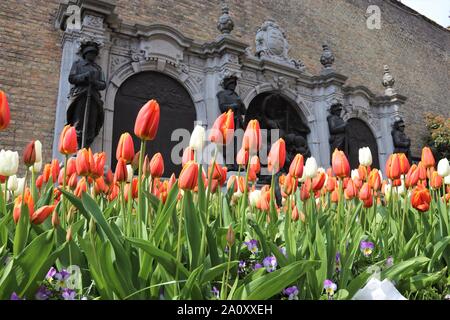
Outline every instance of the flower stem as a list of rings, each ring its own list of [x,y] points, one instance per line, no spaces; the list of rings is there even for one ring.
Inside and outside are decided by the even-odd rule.
[[[141,140],[140,153],[139,158],[138,179],[138,217],[137,234],[140,239],[141,235],[141,231],[142,221],[143,221],[143,219],[146,226],[146,221],[144,207],[143,199],[142,180],[143,164],[145,152],[145,140]]]
[[[177,261],[180,265],[181,263],[181,239],[182,227],[182,223],[184,208],[186,194],[184,194],[182,199],[181,210],[179,216],[178,230],[177,245]],[[175,287],[175,296],[177,296],[179,291],[178,276],[179,278],[179,266],[177,263],[176,269],[175,281],[177,282],[176,286]],[[185,193],[190,191],[188,191],[186,189]]]

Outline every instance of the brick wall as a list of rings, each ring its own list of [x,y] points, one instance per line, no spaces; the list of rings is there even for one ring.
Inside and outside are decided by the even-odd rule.
[[[397,91],[409,98],[401,111],[407,124],[407,132],[411,137],[415,146],[413,151],[417,154],[425,128],[422,114],[427,110],[450,116],[450,32],[439,28],[420,17],[410,14],[408,9],[393,5],[390,0],[228,0],[230,11],[235,23],[234,36],[254,46],[255,31],[265,19],[273,18],[286,30],[291,49],[290,55],[295,58],[302,59],[311,73],[318,73],[321,67],[319,60],[322,42],[327,41],[336,55],[335,69],[349,77],[348,83],[352,85],[365,85],[379,95],[384,91],[381,82],[384,64],[388,64],[395,78]],[[1,0],[0,5],[0,88],[8,93],[12,114],[12,124],[7,131],[0,133],[0,147],[21,150],[30,139],[39,139],[43,142],[46,159],[50,158],[58,82],[60,53],[60,33],[54,29],[54,20],[59,0]],[[173,26],[191,38],[208,41],[217,36],[216,22],[220,12],[220,0],[117,0],[116,11],[124,22],[146,24],[161,23]],[[382,10],[382,30],[369,30],[366,25],[366,9],[369,4],[377,4]]]

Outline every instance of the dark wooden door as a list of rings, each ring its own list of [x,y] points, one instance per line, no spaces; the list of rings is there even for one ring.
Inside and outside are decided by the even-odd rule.
[[[146,148],[146,152],[150,157],[160,151],[164,159],[165,169],[164,176],[168,177],[173,173],[179,174],[182,166],[174,164],[171,160],[171,156],[172,148],[180,142],[178,141],[171,141],[171,136],[173,131],[180,128],[184,128],[191,132],[194,127],[194,122],[196,119],[196,113],[194,104],[189,94],[183,86],[176,80],[164,74],[156,72],[142,72],[131,77],[121,85],[116,95],[114,111],[112,151],[112,170],[114,171],[117,161],[115,157],[117,145],[121,134],[128,131],[133,137],[136,153],[140,147],[140,143],[138,138],[134,136],[134,128],[135,120],[140,109],[146,102],[152,99],[156,99],[160,106],[160,120],[158,133],[155,140],[148,142]],[[189,140],[184,142],[188,144]]]
[[[359,149],[363,147],[369,147],[371,151],[372,157],[372,168],[379,168],[379,163],[377,142],[371,130],[366,123],[361,120],[354,118],[348,120],[347,130],[349,161],[352,169],[358,168],[359,164]]]

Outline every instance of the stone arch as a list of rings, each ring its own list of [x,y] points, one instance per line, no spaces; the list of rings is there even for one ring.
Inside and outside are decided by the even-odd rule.
[[[170,77],[177,81],[189,94],[194,104],[196,112],[196,122],[206,126],[207,122],[206,113],[206,104],[200,86],[194,78],[187,73],[180,70],[180,66],[168,60],[164,60],[159,57],[154,59],[142,60],[126,64],[119,68],[111,75],[111,79],[108,83],[105,95],[105,122],[101,136],[101,145],[99,149],[103,150],[109,155],[113,156],[112,153],[113,148],[112,144],[114,116],[115,99],[120,86],[133,76],[146,71],[151,71],[161,73]],[[109,163],[111,166],[111,158]]]

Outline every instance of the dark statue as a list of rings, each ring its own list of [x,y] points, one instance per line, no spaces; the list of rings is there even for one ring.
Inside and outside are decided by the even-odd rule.
[[[330,145],[330,154],[332,154],[336,148],[348,154],[348,145],[346,136],[347,122],[341,117],[342,109],[342,104],[338,100],[334,99],[330,108],[330,114],[327,118],[330,135],[329,141]]]
[[[235,130],[240,129],[244,129],[244,121],[243,116],[245,115],[246,109],[244,104],[239,96],[235,91],[237,84],[237,76],[228,76],[223,79],[222,86],[224,90],[217,93],[218,102],[221,113],[226,112],[231,109],[234,114],[234,122]],[[228,171],[237,171],[238,167],[236,163],[227,165]],[[234,147],[233,160],[237,154],[237,140],[234,136]]]
[[[405,130],[405,126],[404,122],[401,118],[397,118],[393,125],[393,129],[391,132],[393,139],[394,149],[394,153],[404,153],[407,157],[409,159],[411,158],[410,151],[411,142],[410,138],[408,138],[404,131]]]
[[[103,101],[101,99],[100,91],[104,90],[106,86],[104,75],[100,66],[94,62],[99,52],[98,44],[94,42],[86,42],[81,45],[80,49],[81,59],[73,63],[69,76],[69,82],[73,85],[70,91],[69,98],[69,103],[67,111],[67,123],[75,127],[77,135],[78,144],[79,148],[84,147],[89,147],[99,133],[103,125],[104,119]],[[84,125],[85,118],[87,121]]]

